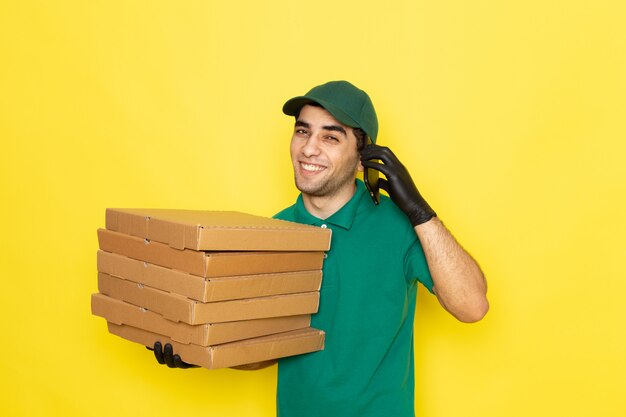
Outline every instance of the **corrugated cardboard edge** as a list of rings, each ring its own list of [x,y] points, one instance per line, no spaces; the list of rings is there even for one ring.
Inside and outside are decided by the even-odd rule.
[[[108,323],[109,332],[123,338],[150,347],[154,346],[154,342],[159,341],[163,344],[168,343],[172,344],[174,352],[180,355],[183,361],[199,365],[209,369],[214,369],[241,365],[275,359],[323,350],[324,346],[324,331],[312,328],[303,329],[235,342],[209,347],[203,347],[178,343],[165,336],[128,326]]]
[[[195,344],[201,346],[214,345],[278,333],[309,327],[310,323],[310,315],[290,316],[222,323],[197,325],[190,325],[183,323],[170,321],[158,314],[137,306],[107,296],[103,294],[96,293],[91,296],[92,314],[103,318],[109,322],[120,325],[127,325],[167,336],[173,340],[186,344]]]

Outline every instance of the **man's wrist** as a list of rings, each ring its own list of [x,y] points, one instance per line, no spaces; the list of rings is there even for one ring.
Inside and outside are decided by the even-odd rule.
[[[434,210],[423,200],[417,203],[412,211],[408,215],[409,219],[414,227],[422,224],[427,222],[433,218],[437,216]]]
[[[434,212],[432,214],[420,213],[419,215],[413,216],[409,216],[409,218],[413,226],[418,226],[427,222],[437,216]]]

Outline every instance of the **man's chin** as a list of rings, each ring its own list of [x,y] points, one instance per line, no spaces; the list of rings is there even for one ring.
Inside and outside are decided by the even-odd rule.
[[[304,194],[317,197],[324,196],[326,192],[324,185],[326,184],[312,184],[301,181],[297,180],[299,179],[295,179],[295,184],[297,189]]]
[[[302,193],[306,195],[318,197],[325,195],[325,193],[322,189],[309,187],[304,187],[298,186],[296,183],[296,188]]]

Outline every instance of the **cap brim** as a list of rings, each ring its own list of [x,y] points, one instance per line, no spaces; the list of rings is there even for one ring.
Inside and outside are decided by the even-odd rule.
[[[305,105],[313,103],[316,103],[320,105],[325,109],[337,120],[343,124],[350,127],[356,127],[361,128],[357,122],[346,113],[334,105],[325,101],[315,99],[305,96],[299,96],[291,99],[286,102],[283,107],[283,113],[292,116],[297,116]]]
[[[283,106],[283,113],[287,115],[293,116],[297,116],[304,105],[317,102],[305,96],[299,96],[291,99],[286,102]]]

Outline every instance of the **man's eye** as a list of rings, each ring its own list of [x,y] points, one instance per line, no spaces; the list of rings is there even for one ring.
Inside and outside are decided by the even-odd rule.
[[[326,136],[327,140],[333,141],[337,142],[338,140],[338,138],[334,136]]]

